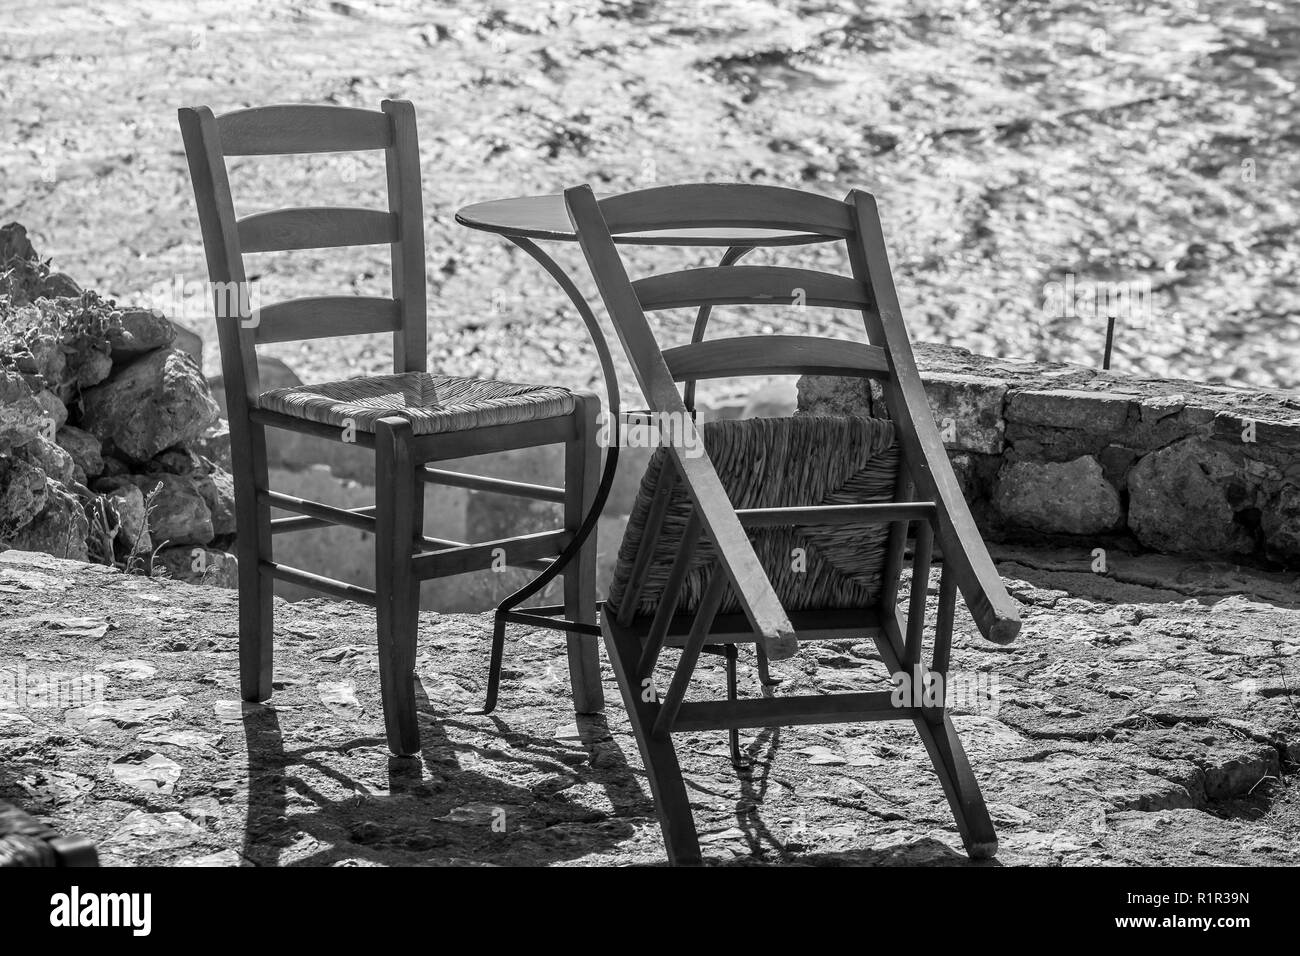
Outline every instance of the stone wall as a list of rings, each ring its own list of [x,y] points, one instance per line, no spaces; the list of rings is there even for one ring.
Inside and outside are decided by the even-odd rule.
[[[0,546],[113,565],[142,574],[165,571],[171,577],[234,586],[234,557],[226,552],[235,536],[233,486],[228,470],[229,438],[201,370],[201,339],[155,310],[121,308],[92,292],[83,292],[71,278],[48,270],[17,223],[0,227]]]
[[[1208,386],[1188,382],[1138,378],[1079,366],[998,360],[950,347],[921,345],[916,351],[934,416],[977,520],[988,533],[1009,537],[1062,537],[1092,540],[1119,538],[1146,549],[1300,566],[1300,396]],[[813,414],[844,412],[887,414],[877,385],[860,380],[807,376],[799,384],[799,412]]]

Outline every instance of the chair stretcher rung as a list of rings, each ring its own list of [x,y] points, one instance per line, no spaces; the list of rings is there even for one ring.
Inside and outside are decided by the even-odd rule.
[[[937,515],[933,502],[884,502],[880,503],[753,509],[738,509],[736,513],[745,528],[755,528],[797,525],[831,525],[861,523],[889,523],[899,521],[931,520]]]
[[[270,520],[271,534],[277,534],[311,530],[326,527],[338,526],[335,521],[324,518],[301,515],[301,516],[277,518]],[[367,506],[348,510],[357,515],[372,516],[376,510],[375,506]]]
[[[291,496],[275,491],[263,490],[258,492],[259,500],[266,505],[315,519],[319,522],[356,528],[365,531],[374,532],[376,523],[373,513],[374,507],[352,510],[341,509],[318,502]],[[279,526],[279,530],[306,530],[306,524],[299,526]],[[283,519],[274,519],[271,524],[273,530],[277,527],[275,521]]]
[[[342,600],[358,602],[372,607],[376,606],[376,592],[363,587],[272,562],[262,561],[259,566],[274,578],[324,593]]]
[[[894,706],[892,691],[748,699],[735,701],[707,701],[682,703],[671,728],[673,732],[700,730],[905,719],[913,719],[919,708]]]
[[[601,629],[596,625],[560,620],[551,615],[521,611],[504,611],[498,613],[502,620],[512,623],[558,630],[570,631],[590,636],[601,637]]]
[[[561,503],[565,501],[565,492],[563,488],[468,474],[429,467],[424,467],[420,473],[421,479],[427,483],[507,495]]]
[[[568,530],[556,530],[474,544],[462,545],[414,554],[412,561],[414,574],[419,579],[448,576],[488,568],[497,560],[499,550],[506,566],[524,567],[543,559],[552,559],[559,555],[572,537],[573,532]]]

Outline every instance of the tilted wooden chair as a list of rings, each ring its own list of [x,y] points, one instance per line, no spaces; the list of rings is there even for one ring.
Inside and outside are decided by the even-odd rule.
[[[388,100],[379,111],[312,105],[268,106],[215,115],[206,106],[179,111],[213,290],[232,444],[239,568],[241,693],[249,702],[268,699],[272,691],[272,579],[290,581],[340,599],[376,606],[382,694],[388,743],[394,754],[411,755],[420,749],[413,684],[420,581],[489,568],[495,560],[564,577],[565,617],[592,626],[595,619],[595,515],[583,521],[596,490],[599,461],[596,438],[599,399],[557,387],[468,379],[428,372],[423,210],[415,109],[406,101]],[[355,150],[384,150],[388,184],[388,210],[329,207],[289,208],[236,218],[224,157]],[[252,314],[243,257],[247,253],[387,243],[391,249],[393,297],[332,296],[303,298],[266,306]],[[376,505],[347,510],[274,492],[268,485],[266,429],[302,432],[374,450],[376,467]],[[423,536],[424,483],[440,484],[561,503],[564,528],[471,545]],[[393,332],[394,374],[262,391],[259,387],[256,345],[377,332]],[[273,560],[272,535],[338,524],[375,533],[375,590],[286,566]],[[476,476],[426,467],[429,462],[558,443],[565,447],[565,486],[561,488]],[[603,706],[596,637],[571,630],[567,640],[575,709],[583,714]],[[273,507],[296,516],[271,519]]]
[[[891,691],[820,695],[735,699],[734,652],[728,654],[728,700],[687,701],[688,685],[702,650],[753,641],[761,664],[796,654],[797,641],[872,637],[890,673],[912,675],[922,659],[928,577],[936,538],[943,558],[931,659],[924,681],[947,675],[956,593],[962,593],[983,636],[1000,645],[1010,642],[1021,628],[1017,608],[1006,593],[962,496],[930,411],[898,305],[874,198],[857,190],[842,201],[778,187],[717,184],[653,188],[597,201],[587,185],[566,190],[566,203],[579,241],[655,421],[669,437],[653,456],[631,515],[601,620],[602,631],[649,777],[670,860],[681,863],[700,860],[697,836],[671,736],[674,732],[852,721],[911,719],[925,744],[971,857],[989,856],[996,850],[996,835],[943,699],[895,707]],[[852,276],[789,268],[727,265],[630,280],[611,237],[618,233],[687,228],[766,228],[833,237],[847,244]],[[876,378],[882,383],[890,419],[800,417],[710,423],[698,432],[676,384],[707,378],[800,373]],[[651,310],[741,304],[791,305],[796,303],[861,311],[867,342],[777,334],[702,339],[702,321],[691,343],[662,350],[644,314]],[[912,593],[905,613],[897,599],[910,526],[915,526]],[[654,683],[654,670],[664,647],[681,648],[672,680],[662,694]],[[800,569],[795,548],[803,548],[807,569]]]

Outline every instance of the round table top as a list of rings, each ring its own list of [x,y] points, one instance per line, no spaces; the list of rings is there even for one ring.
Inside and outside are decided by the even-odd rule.
[[[562,195],[554,194],[500,199],[476,203],[460,208],[455,221],[467,227],[510,237],[546,240],[575,241],[576,237]],[[753,228],[704,228],[663,230],[616,235],[614,241],[624,244],[707,246],[771,246],[794,245],[830,241],[826,236],[781,230]]]

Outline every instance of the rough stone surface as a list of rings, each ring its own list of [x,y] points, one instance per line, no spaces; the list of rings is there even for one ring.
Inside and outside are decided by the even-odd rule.
[[[0,461],[0,468],[5,474],[0,490],[0,534],[12,534],[25,527],[32,522],[45,506],[47,482],[44,472],[38,467],[22,459],[12,459],[8,461]]]
[[[152,552],[154,547],[145,512],[144,495],[140,488],[125,482],[117,482],[104,493],[118,518],[117,545],[124,557],[135,555],[146,555]]]
[[[1003,403],[1008,390],[1007,385],[970,375],[951,374],[929,376],[925,382],[927,395],[934,416],[948,448],[986,454],[1000,454],[1004,447]]]
[[[1288,484],[1281,488],[1276,497],[1262,509],[1261,523],[1270,553],[1279,558],[1300,553],[1300,484]]]
[[[24,455],[44,472],[48,478],[67,486],[73,481],[76,468],[74,460],[68,452],[57,444],[39,436],[22,448]]]
[[[158,349],[123,367],[110,381],[85,393],[83,397],[83,427],[104,441],[111,441],[118,450],[139,461],[146,461],[165,449],[200,435],[217,420],[218,410],[198,369],[184,352]]]
[[[608,706],[603,717],[573,717],[562,634],[512,628],[500,709],[490,718],[468,712],[482,701],[489,616],[424,614],[417,660],[422,751],[411,761],[392,761],[384,744],[372,610],[322,601],[276,605],[276,692],[268,707],[238,701],[236,594],[11,552],[1,555],[0,668],[104,676],[103,699],[9,711],[20,720],[0,721],[0,793],[61,830],[91,836],[109,865],[618,864],[663,862],[664,853],[642,765],[606,661],[601,663]],[[1300,596],[1293,580],[1217,578],[1202,565],[1117,556],[1108,575],[1090,574],[1088,553],[1021,551],[999,563],[1026,619],[1020,639],[1008,648],[983,643],[960,612],[950,687],[955,720],[997,826],[1002,865],[1300,865],[1300,804],[1287,781],[1300,754],[1300,722],[1283,688],[1300,686]],[[676,739],[706,859],[713,865],[754,863],[968,865],[943,795],[911,726],[898,723],[742,731],[754,769],[741,780],[730,767],[724,732],[684,734]],[[778,668],[781,695],[889,687],[869,643],[811,644]],[[702,694],[722,695],[722,664],[706,656],[697,673]],[[742,695],[756,695],[753,661],[742,651]],[[48,604],[50,593],[62,594],[75,615]],[[158,773],[123,769],[152,760]]]
[[[1095,459],[1109,491],[1089,476],[1089,486],[1099,502],[1117,497],[1125,519],[1115,524],[1131,529],[1142,544],[1167,550],[1269,559],[1300,568],[1300,523],[1292,491],[1300,486],[1300,399],[1288,394],[1250,391],[1179,381],[1135,378],[1076,365],[996,359],[955,348],[920,342],[915,349],[932,410],[975,517],[988,533],[1001,534],[1003,512],[990,504],[1003,493],[999,476],[1022,463],[1037,463],[1040,478],[1057,472],[1040,466]],[[807,375],[799,381],[799,410],[808,414],[888,414],[873,382]],[[1067,494],[1058,498],[1061,508],[1030,504],[1015,520],[1020,533],[1055,533],[1065,527],[1080,526],[1076,500]],[[1212,448],[1194,474],[1181,468],[1194,463],[1189,448]],[[1209,521],[1211,533],[1202,536],[1197,521]],[[1011,475],[1023,479],[1029,472],[1019,467]]]
[[[19,373],[0,369],[0,454],[8,453],[12,448],[26,444],[40,433],[45,415],[45,410],[32,389]]]
[[[1096,458],[1084,456],[1067,463],[1018,462],[1004,465],[999,476],[996,507],[1007,522],[1048,532],[1082,535],[1103,533],[1114,529],[1123,522],[1124,515],[1118,492],[1106,481]]]
[[[161,485],[161,489],[155,497],[149,515],[149,530],[155,546],[168,542],[174,545],[191,544],[204,545],[211,541],[215,534],[210,509],[192,478],[167,474],[156,474],[144,476],[131,476],[126,480],[137,487],[145,496],[146,500],[155,487]]]
[[[178,581],[224,588],[238,588],[238,568],[235,556],[219,550],[200,547],[167,547],[158,552],[154,559],[155,574],[161,569],[170,577]]]
[[[1164,551],[1247,554],[1254,550],[1255,543],[1250,532],[1235,520],[1236,510],[1225,489],[1241,479],[1237,464],[1227,453],[1198,439],[1188,439],[1143,457],[1129,475],[1129,526],[1144,545]]]
[[[109,334],[109,343],[111,347],[111,357],[114,363],[129,361],[148,352],[170,346],[176,335],[175,328],[161,311],[146,309],[128,309],[121,312],[119,325],[114,327]]]
[[[46,480],[44,507],[35,517],[8,540],[8,546],[19,551],[34,551],[65,558],[84,561],[87,557],[87,538],[89,523],[78,499],[54,482]]]
[[[86,483],[87,479],[99,475],[103,469],[104,463],[101,453],[101,444],[98,438],[83,430],[74,426],[64,426],[56,433],[56,441],[72,458],[75,465],[82,473],[81,482]]]
[[[199,493],[203,498],[210,512],[214,535],[232,534],[236,531],[235,503],[233,477],[222,469],[214,469],[205,474],[197,475],[193,479]]]

